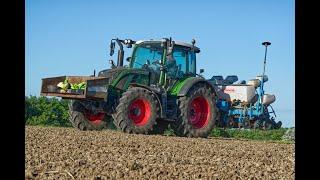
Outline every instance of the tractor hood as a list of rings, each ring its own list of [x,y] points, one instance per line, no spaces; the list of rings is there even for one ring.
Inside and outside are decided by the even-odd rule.
[[[127,89],[129,84],[134,83],[149,84],[149,71],[146,69],[128,68],[120,67],[116,67],[118,68],[102,70],[98,73],[98,77],[103,77],[107,78],[107,80],[108,84],[118,89],[125,90]]]
[[[111,81],[117,77],[121,72],[127,69],[127,68],[122,67],[118,67],[118,68],[111,69],[107,69],[103,70],[98,73],[98,77],[105,77],[109,79],[109,81]]]

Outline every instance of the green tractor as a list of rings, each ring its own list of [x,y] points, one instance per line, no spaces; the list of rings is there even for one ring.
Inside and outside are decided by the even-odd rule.
[[[195,46],[195,42],[193,39],[191,44],[174,41],[170,38],[164,38],[160,40],[135,41],[128,39],[124,40],[116,39],[112,39],[110,43],[110,57],[114,54],[116,42],[119,47],[118,54],[117,65],[110,59],[111,68],[99,72],[97,78],[95,75],[89,76],[64,76],[42,79],[41,95],[46,96],[54,96],[61,97],[65,99],[71,99],[69,106],[70,116],[70,121],[75,128],[82,130],[100,130],[106,128],[111,120],[117,128],[126,133],[145,134],[163,134],[166,128],[170,125],[176,135],[180,136],[195,137],[207,137],[214,127],[216,119],[218,118],[218,110],[216,106],[216,95],[215,88],[203,77],[196,73],[196,54],[200,52],[199,48]],[[62,91],[56,85],[60,82],[67,80],[69,84],[85,82],[86,86],[80,90],[68,90]],[[129,48],[133,48],[131,57],[126,58],[129,64],[125,66],[123,65],[124,53],[123,46]],[[201,69],[200,74],[204,71]]]

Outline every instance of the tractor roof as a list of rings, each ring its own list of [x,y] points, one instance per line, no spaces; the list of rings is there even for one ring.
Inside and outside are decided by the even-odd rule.
[[[192,45],[192,44],[187,43],[179,41],[174,41],[175,43],[175,45],[177,45],[190,48],[194,47]],[[138,42],[137,40],[135,44],[138,44],[152,42],[157,42],[161,43],[161,41],[159,40],[139,40]],[[194,46],[196,51],[200,52],[200,48],[199,48],[195,46]]]

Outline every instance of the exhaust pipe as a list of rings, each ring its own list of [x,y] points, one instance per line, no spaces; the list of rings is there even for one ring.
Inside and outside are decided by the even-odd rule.
[[[123,46],[120,40],[117,38],[116,41],[119,46],[120,50],[119,48],[118,53],[117,65],[118,67],[122,67],[123,65],[124,53]]]

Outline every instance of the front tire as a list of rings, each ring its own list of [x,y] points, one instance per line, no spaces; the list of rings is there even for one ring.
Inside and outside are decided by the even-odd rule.
[[[72,100],[69,104],[69,120],[74,128],[85,131],[86,130],[101,130],[107,128],[107,120],[110,118],[105,113],[101,112],[95,114],[92,112],[84,108],[84,107],[79,101]]]
[[[154,94],[147,90],[143,88],[137,87],[133,87],[124,92],[121,98],[120,98],[118,106],[116,108],[116,112],[114,116],[114,124],[120,129],[124,132],[128,133],[143,134],[153,134],[154,130],[152,129],[156,128],[157,120],[159,112],[159,104]]]
[[[178,101],[179,108],[178,111],[178,119],[172,123],[172,128],[175,134],[179,136],[196,137],[208,137],[215,125],[215,121],[218,119],[218,114],[216,105],[215,100],[215,95],[212,91],[211,93],[211,89],[208,85],[200,83],[193,86],[189,91],[187,95],[179,98]]]

